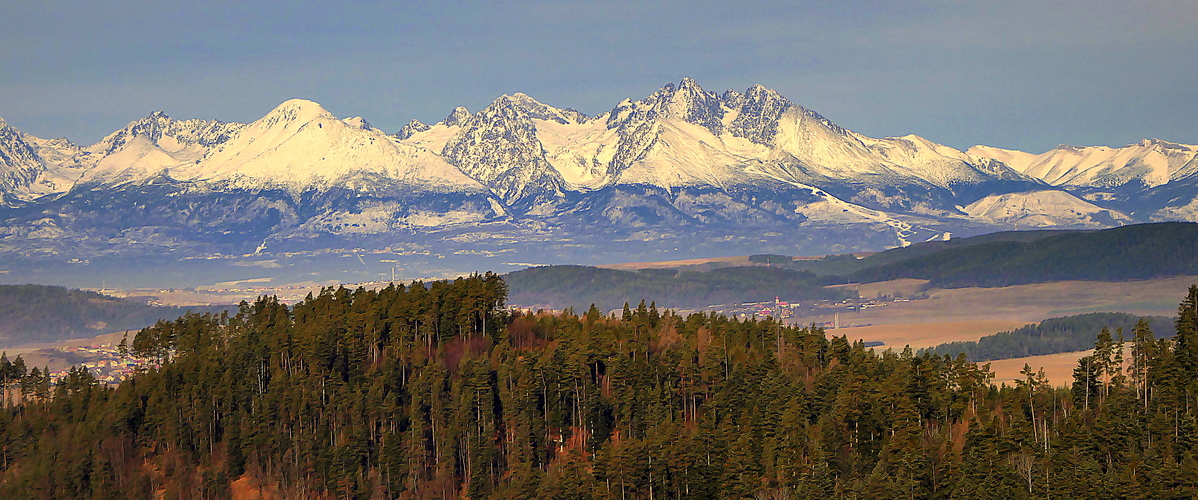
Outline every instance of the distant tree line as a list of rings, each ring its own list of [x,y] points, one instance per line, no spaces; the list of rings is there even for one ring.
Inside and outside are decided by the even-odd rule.
[[[444,282],[370,290],[327,289],[290,308],[266,296],[230,315],[190,315],[140,331],[132,349],[163,362],[113,389],[101,386],[84,370],[76,370],[47,393],[32,389],[0,414],[0,498],[230,498],[233,483],[264,488],[287,498],[543,498],[548,499],[771,498],[1194,498],[1198,489],[1198,286],[1180,305],[1175,339],[1155,338],[1147,321],[1133,325],[1131,359],[1124,360],[1116,338],[1099,339],[1095,356],[1079,363],[1072,388],[1050,388],[1042,373],[1027,368],[1014,386],[995,387],[988,369],[957,357],[889,351],[879,353],[816,329],[698,314],[683,317],[641,304],[608,316],[600,311],[527,314],[505,313],[503,280],[490,274]]]
[[[1038,324],[1030,324],[1016,329],[982,337],[977,341],[961,341],[942,344],[925,350],[933,354],[954,356],[964,353],[970,361],[983,361],[1081,351],[1093,348],[1096,336],[1102,329],[1130,333],[1135,325],[1142,319],[1146,320],[1151,330],[1158,333],[1161,338],[1171,338],[1175,332],[1172,318],[1157,316],[1142,318],[1126,313],[1090,313],[1078,315],[1047,319]]]

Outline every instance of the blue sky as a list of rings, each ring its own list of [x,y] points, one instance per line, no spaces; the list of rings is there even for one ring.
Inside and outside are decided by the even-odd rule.
[[[642,98],[663,85],[689,75],[709,90],[743,89],[758,82],[850,129],[875,137],[913,133],[959,148],[982,144],[1040,152],[1061,143],[1123,145],[1147,137],[1198,144],[1198,1],[1007,1],[649,2],[360,2],[152,1],[86,2],[10,0],[0,7],[0,116],[14,126],[40,137],[66,137],[84,145],[159,108],[176,118],[256,119],[287,98],[300,97],[318,101],[339,117],[359,115],[391,133],[412,118],[435,123],[459,104],[476,111],[503,93],[524,92],[548,104],[598,114],[625,98]]]

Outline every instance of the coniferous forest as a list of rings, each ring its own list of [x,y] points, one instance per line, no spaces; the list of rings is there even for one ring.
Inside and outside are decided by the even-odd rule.
[[[641,304],[620,313],[516,314],[505,310],[505,283],[492,273],[457,280],[370,290],[328,289],[292,307],[266,296],[230,315],[189,315],[145,329],[132,339],[131,351],[161,363],[112,390],[79,369],[53,387],[39,372],[3,360],[5,406],[0,415],[0,498],[225,498],[261,494],[266,498],[590,498],[613,499],[736,498],[1194,498],[1198,493],[1198,286],[1180,305],[1175,338],[1159,339],[1141,322],[1124,341],[1096,331],[1096,353],[1079,363],[1073,387],[1054,388],[1030,368],[1014,387],[994,387],[987,369],[959,358],[888,351],[879,353],[816,329],[698,314],[682,317]]]

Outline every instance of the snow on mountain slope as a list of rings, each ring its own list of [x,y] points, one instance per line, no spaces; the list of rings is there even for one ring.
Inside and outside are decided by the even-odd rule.
[[[0,235],[49,235],[44,240],[68,249],[99,234],[128,246],[189,240],[203,248],[240,248],[343,237],[368,241],[456,231],[461,241],[482,241],[504,232],[503,241],[570,241],[560,248],[588,248],[583,240],[640,242],[647,249],[704,248],[734,239],[751,246],[775,237],[781,246],[815,244],[822,248],[904,244],[949,232],[969,234],[1012,225],[1098,227],[1151,218],[1198,218],[1198,147],[1150,141],[1124,148],[1060,148],[1040,156],[979,146],[963,152],[914,135],[874,139],[848,130],[762,86],[716,94],[687,77],[638,100],[625,99],[597,117],[545,104],[523,94],[503,95],[475,114],[460,106],[435,125],[412,120],[393,135],[377,130],[364,117],[338,118],[313,101],[291,99],[250,124],[173,119],[158,111],[87,147],[29,136],[0,122],[0,204],[34,209],[11,210],[0,221]],[[1057,184],[1070,192],[1047,190],[1046,184]]]
[[[458,106],[445,119],[431,126],[413,119],[394,136],[405,144],[422,148],[438,154],[442,153],[447,142],[454,137],[461,128],[462,123],[472,116],[466,108]]]
[[[522,94],[501,97],[475,116],[460,107],[444,121],[432,126],[411,122],[395,135],[404,143],[441,153],[453,164],[500,195],[510,205],[525,199],[559,199],[568,191],[588,192],[614,185],[651,185],[669,190],[684,186],[788,186],[794,182],[835,190],[839,195],[876,208],[951,214],[955,206],[1016,184],[1026,191],[1040,182],[988,158],[980,158],[913,136],[905,138],[873,139],[851,132],[757,84],[742,93],[729,90],[721,95],[703,89],[688,77],[677,85],[668,84],[642,100],[624,100],[609,112],[590,118],[576,111],[548,106]]]
[[[669,188],[684,186],[703,185],[725,188],[738,184],[755,180],[752,174],[745,172],[744,165],[751,158],[736,155],[705,127],[679,120],[666,120],[659,124],[654,146],[639,160],[628,166],[620,175],[620,182],[626,184],[644,183]]]
[[[743,93],[728,91],[721,96],[704,90],[688,78],[678,86],[668,85],[642,101],[622,103],[608,115],[609,126],[619,129],[624,142],[644,147],[620,146],[637,158],[622,167],[621,183],[655,180],[667,185],[689,179],[718,186],[758,182],[745,167],[768,162],[781,177],[817,185],[828,185],[844,182],[877,187],[906,186],[922,190],[932,186],[948,189],[958,186],[1007,181],[1027,184],[1036,182],[990,159],[982,159],[915,136],[893,139],[872,139],[843,129],[817,113],[790,102],[773,91],[756,84]],[[671,132],[675,140],[662,140]],[[641,160],[651,164],[636,165]]]
[[[570,189],[583,190],[600,188],[611,183],[615,177],[611,166],[619,145],[618,131],[607,128],[605,121],[600,118],[589,120],[563,123],[555,120],[533,119],[539,139],[545,152],[545,158],[562,177]]]
[[[1194,174],[1198,169],[1198,146],[1178,144],[1152,139],[1145,139],[1139,143],[1117,148],[1103,146],[1079,147],[1063,145],[1039,155],[979,145],[969,149],[970,154],[996,159],[1025,174],[1039,178],[1052,185],[1106,188],[1114,188],[1138,181],[1147,187],[1155,187]]]
[[[915,134],[894,138],[875,139],[853,133],[855,137],[879,155],[897,166],[895,170],[909,172],[909,175],[921,178],[941,187],[950,189],[960,184],[977,184],[995,180],[1024,181],[1033,180],[999,161],[988,158],[981,158],[928,140]]]
[[[33,149],[44,168],[34,183],[30,185],[26,195],[31,199],[46,196],[58,195],[67,191],[77,183],[93,163],[88,160],[94,155],[63,138],[46,140],[25,134],[25,140]]]
[[[223,181],[239,187],[262,187],[263,183],[269,186],[302,189],[335,185],[363,190],[378,181],[396,181],[434,191],[483,191],[483,187],[434,154],[405,144],[365,124],[364,120],[339,120],[315,102],[293,99],[281,104],[261,119],[247,125],[227,141],[209,152],[192,164],[170,170],[172,178],[199,181]]]
[[[962,208],[969,216],[1000,224],[1028,227],[1076,226],[1108,227],[1112,225],[1130,222],[1130,218],[1121,213],[1094,205],[1063,191],[1053,190],[1043,190],[1021,193],[1007,193],[988,196]]]
[[[170,175],[173,170],[184,169],[192,166],[215,146],[221,144],[237,133],[245,125],[238,123],[226,123],[215,120],[174,120],[161,111],[156,111],[145,118],[132,122],[122,129],[107,136],[100,141],[79,151],[73,159],[86,171],[79,182],[115,185],[140,182],[162,175]]]

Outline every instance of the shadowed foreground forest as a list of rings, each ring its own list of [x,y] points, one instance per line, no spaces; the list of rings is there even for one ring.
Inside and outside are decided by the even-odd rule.
[[[162,363],[112,390],[79,369],[52,388],[39,371],[2,360],[6,403],[0,415],[0,498],[330,498],[592,498],[615,499],[732,498],[1192,498],[1198,495],[1198,458],[1195,454],[1198,384],[1198,286],[1181,303],[1175,339],[1154,339],[1145,321],[1128,332],[1129,360],[1117,334],[1095,332],[1098,349],[1080,362],[1072,388],[1053,388],[1029,368],[1015,387],[993,387],[987,369],[957,358],[889,351],[878,353],[815,329],[697,314],[685,318],[642,305],[611,317],[598,312],[524,315],[506,313],[504,281],[490,273],[454,281],[366,290],[329,289],[290,308],[267,296],[231,315],[190,315],[143,330],[132,341],[132,351]]]

